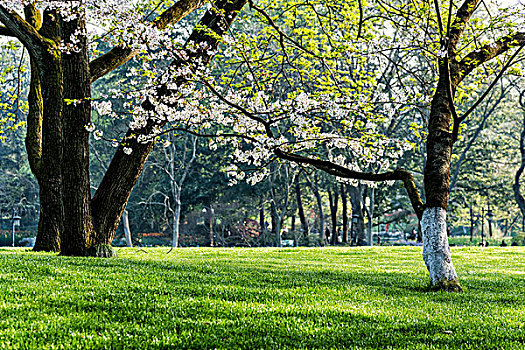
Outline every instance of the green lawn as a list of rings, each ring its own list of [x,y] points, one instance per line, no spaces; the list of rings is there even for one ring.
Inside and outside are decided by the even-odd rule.
[[[90,349],[198,348],[249,349],[275,348],[436,349],[525,349],[525,247],[495,248],[453,248],[453,257],[465,294],[427,292],[427,274],[418,247],[379,247],[374,248],[242,249],[216,249],[202,248],[180,249],[167,254],[167,248],[141,250],[121,248],[118,259],[68,258],[11,249],[0,249],[0,348],[67,348]]]

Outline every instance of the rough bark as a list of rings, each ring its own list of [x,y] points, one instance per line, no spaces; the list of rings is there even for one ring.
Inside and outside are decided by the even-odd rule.
[[[42,97],[42,105],[46,107],[42,109],[42,147],[41,164],[38,171],[38,176],[40,200],[40,212],[38,230],[34,251],[60,251],[60,236],[62,229],[64,214],[62,198],[62,148],[63,144],[62,133],[62,77],[61,54],[57,44],[60,39],[58,31],[58,23],[52,19],[56,16],[55,11],[44,13],[44,19],[41,34],[51,39],[44,40],[44,49],[31,57],[37,66],[40,77]]]
[[[434,289],[461,292],[462,290],[457,277],[451,258],[450,250],[448,242],[446,224],[446,209],[439,207],[425,209],[421,222],[421,227],[423,231],[423,258],[430,274],[431,284]]]
[[[113,237],[130,194],[144,166],[146,160],[153,147],[153,142],[139,143],[136,136],[141,133],[150,134],[154,126],[164,126],[164,121],[159,124],[151,123],[143,130],[129,130],[125,138],[126,146],[133,150],[130,155],[125,155],[122,144],[115,154],[102,181],[97,190],[92,200],[92,206],[95,230],[98,236],[97,241],[108,241],[109,237]],[[218,35],[210,35],[199,29],[194,29],[187,42],[194,42],[197,47],[201,43],[208,48],[190,53],[189,62],[175,62],[176,65],[188,64],[199,61],[203,64],[207,64],[211,60],[212,54],[217,47],[223,34],[229,27],[247,0],[240,0],[228,1],[217,1],[213,10],[207,11],[196,28],[206,27]],[[142,106],[148,110],[154,110],[154,104],[147,101]],[[158,88],[159,94],[170,94],[165,85]],[[218,12],[215,8],[223,10]]]
[[[424,172],[424,180],[426,199],[426,207],[431,208],[436,207],[440,207],[446,210],[448,205],[449,193],[450,164],[453,142],[452,134],[449,132],[451,121],[451,107],[447,95],[447,90],[449,85],[448,72],[446,71],[445,64],[440,64],[440,76],[437,88],[432,101],[428,127],[427,148],[427,160]]]
[[[65,53],[62,57],[63,81],[64,90],[63,127],[64,142],[63,153],[63,197],[65,217],[64,228],[62,234],[61,254],[69,256],[85,256],[92,244],[110,246],[112,240],[92,241],[94,236],[90,200],[91,202],[89,167],[89,132],[84,128],[91,122],[91,95],[87,37],[82,35],[77,37],[79,50]],[[84,13],[78,12],[77,18],[66,21],[61,20],[62,37],[68,42],[77,30],[85,31],[85,20]]]
[[[39,178],[42,159],[42,130],[43,108],[43,101],[40,74],[37,63],[33,58],[30,58],[31,75],[30,80],[30,88],[28,96],[29,111],[27,116],[26,129],[25,145],[31,170],[37,179]],[[42,21],[40,13],[34,6],[26,6],[24,9],[26,19],[28,23],[38,30],[42,27]]]
[[[43,111],[43,102],[40,78],[38,68],[34,60],[30,60],[31,71],[30,90],[29,89],[28,100],[29,108],[27,117],[26,128],[25,146],[30,166],[32,172],[38,180],[40,176],[40,172],[42,160],[42,133]]]
[[[430,275],[433,288],[451,291],[462,291],[450,257],[450,252],[446,230],[446,212],[449,196],[450,164],[454,137],[450,130],[453,108],[451,104],[455,89],[455,85],[451,85],[447,60],[439,60],[439,79],[432,102],[428,126],[427,149],[427,161],[425,166],[424,177],[425,192],[427,201],[423,217],[420,222],[422,231],[424,251],[423,256]],[[454,130],[458,129],[459,120],[456,120]]]
[[[31,73],[30,88],[28,96],[29,109],[27,119],[27,124],[25,142],[26,149],[31,170],[35,176],[39,184],[40,198],[40,213],[37,237],[34,248],[35,251],[43,251],[56,252],[60,250],[60,219],[61,215],[60,210],[55,210],[52,206],[56,204],[58,194],[51,192],[56,186],[50,186],[46,181],[49,175],[48,170],[42,171],[43,141],[42,131],[44,116],[41,73],[38,67],[38,63],[35,58],[30,57]],[[24,9],[26,19],[28,23],[36,29],[42,28],[42,21],[39,10],[38,12],[34,6],[27,5]],[[56,79],[60,79],[60,68],[55,71],[51,70],[46,73],[51,75]],[[53,86],[49,86],[49,82],[50,76],[46,80],[46,97],[48,97]],[[49,114],[46,117],[46,130],[50,128],[49,121]],[[50,65],[57,61],[48,58]],[[44,31],[48,30],[49,22],[44,29]],[[46,145],[48,145],[51,140],[46,140]],[[49,156],[46,149],[46,157]]]

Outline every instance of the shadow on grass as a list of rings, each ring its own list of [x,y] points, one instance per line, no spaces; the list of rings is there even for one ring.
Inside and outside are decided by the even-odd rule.
[[[523,286],[523,282],[507,276],[469,276],[462,281],[467,287],[467,292],[461,295],[446,293],[428,293],[426,274],[407,272],[368,272],[351,265],[331,271],[326,266],[310,267],[306,265],[276,266],[267,262],[247,264],[230,260],[209,262],[205,265],[196,265],[187,261],[164,261],[124,259],[65,258],[48,255],[27,255],[25,259],[11,255],[2,255],[1,262],[9,276],[0,280],[0,289],[14,288],[18,293],[1,295],[5,307],[0,310],[0,319],[11,324],[26,320],[30,322],[55,317],[54,325],[70,333],[59,335],[65,339],[94,334],[107,340],[96,340],[101,347],[123,347],[130,338],[145,341],[149,348],[428,348],[505,348],[504,344],[518,344],[525,341],[525,335],[518,329],[476,323],[484,312],[489,319],[493,309],[511,310],[525,307],[523,288],[512,293],[505,287],[514,284]],[[11,337],[18,341],[37,335],[21,326]],[[49,342],[49,325],[36,332]],[[139,346],[130,340],[129,347]]]

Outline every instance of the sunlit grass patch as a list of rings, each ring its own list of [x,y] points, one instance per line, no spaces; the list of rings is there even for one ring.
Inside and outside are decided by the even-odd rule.
[[[344,348],[441,349],[450,348],[523,349],[525,345],[525,249],[520,247],[494,248],[452,248],[454,263],[466,292],[462,294],[427,292],[428,278],[419,247],[364,247],[363,248],[235,249],[192,248],[175,250],[168,254],[166,248],[146,249],[120,249],[118,259],[69,258],[12,249],[0,249],[0,344],[7,348],[160,348],[245,348]]]

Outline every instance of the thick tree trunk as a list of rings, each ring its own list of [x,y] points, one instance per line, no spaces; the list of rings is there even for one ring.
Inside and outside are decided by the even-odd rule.
[[[63,145],[62,130],[62,109],[63,99],[61,56],[57,46],[52,46],[49,42],[50,47],[35,61],[37,65],[40,76],[43,109],[42,116],[42,149],[41,164],[37,176],[40,187],[40,212],[38,232],[34,248],[37,251],[58,251],[60,247],[60,235],[63,227],[64,211],[62,196],[62,149]],[[58,27],[56,11],[45,11],[41,33],[56,43],[60,41]]]
[[[367,244],[366,236],[365,231],[364,216],[362,204],[363,196],[362,185],[356,186],[348,186],[348,191],[350,195],[350,200],[352,208],[352,215],[353,219],[352,224],[352,239],[358,246],[362,246]]]
[[[345,186],[342,182],[340,188],[341,192],[342,208],[342,223],[343,227],[342,236],[342,243],[348,243],[348,216],[347,199],[347,195],[346,191]]]
[[[28,99],[29,105],[29,111],[27,119],[27,130],[25,144],[31,169],[39,184],[40,200],[40,211],[37,238],[33,250],[40,251],[56,252],[60,251],[60,236],[61,224],[60,219],[61,213],[53,208],[58,199],[53,198],[53,191],[50,191],[47,183],[43,181],[45,177],[42,173],[42,136],[43,106],[41,86],[41,82],[38,67],[32,58],[31,61],[31,81]],[[48,192],[52,197],[48,198]]]
[[[78,52],[74,50],[63,55],[62,62],[64,77],[64,97],[65,101],[63,109],[64,136],[63,171],[63,200],[66,220],[62,234],[61,254],[69,256],[85,256],[92,244],[97,245],[106,246],[92,251],[108,250],[103,256],[109,255],[111,240],[101,240],[91,241],[94,235],[90,201],[91,202],[89,168],[89,132],[84,128],[91,122],[91,97],[88,49],[86,36],[78,35],[76,44],[79,48]],[[79,12],[78,17],[68,21],[61,21],[62,36],[68,43],[77,31],[85,32],[85,19],[84,14]]]
[[[447,91],[454,88],[450,86],[448,69],[442,59],[440,65],[440,77],[432,103],[428,127],[427,148],[427,160],[424,175],[425,194],[427,200],[421,223],[424,251],[423,256],[430,274],[432,286],[437,289],[456,291],[462,291],[459,283],[451,260],[446,231],[446,211],[448,203],[449,193],[450,165],[453,142],[453,136],[450,130],[452,112]]]

